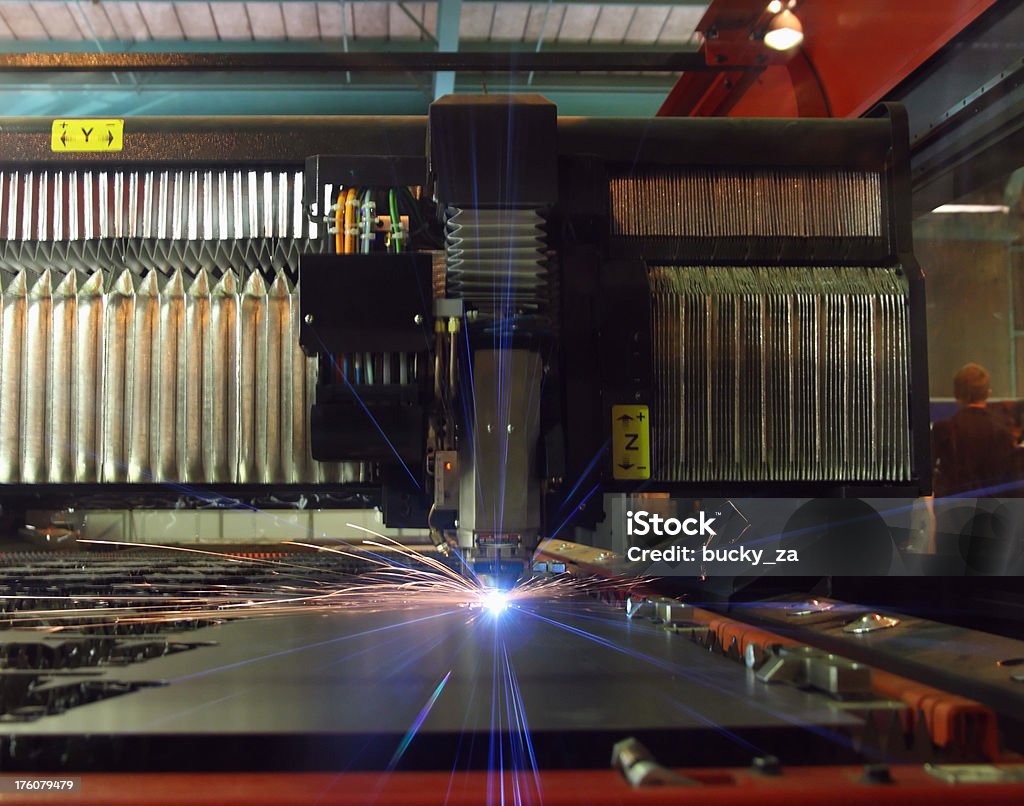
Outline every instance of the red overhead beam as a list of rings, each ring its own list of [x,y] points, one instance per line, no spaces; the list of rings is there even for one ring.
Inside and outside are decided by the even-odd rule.
[[[951,784],[927,772],[922,764],[891,766],[891,783],[879,784],[866,776],[864,766],[784,766],[778,775],[764,775],[748,769],[711,768],[679,770],[693,784],[631,787],[619,772],[609,769],[539,771],[537,775],[509,768],[491,771],[459,770],[454,772],[172,773],[68,773],[39,775],[4,772],[10,780],[78,779],[77,791],[9,791],[0,798],[4,804],[31,806],[125,806],[144,803],[154,806],[191,806],[202,803],[223,806],[277,806],[281,804],[314,803],[323,806],[361,806],[370,802],[382,806],[472,806],[499,801],[554,806],[614,806],[634,804],[649,806],[707,806],[755,803],[759,806],[790,806],[807,803],[864,806],[898,802],[904,806],[935,806],[939,804],[971,804],[978,806],[1021,803],[1022,784],[1009,782]]]
[[[709,64],[720,65],[721,73],[684,74],[659,111],[660,116],[810,117],[814,116],[859,117],[994,4],[996,0],[803,0],[795,9],[804,29],[804,45],[784,55],[766,49],[756,34],[765,25],[767,0],[714,0],[696,29],[704,36],[702,50]]]

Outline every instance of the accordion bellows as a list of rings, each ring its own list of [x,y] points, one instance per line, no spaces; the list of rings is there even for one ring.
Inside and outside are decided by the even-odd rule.
[[[134,170],[0,171],[0,483],[303,483],[367,481],[371,468],[364,463],[316,463],[310,456],[308,420],[319,368],[298,346],[299,295],[292,283],[300,253],[325,249],[324,226],[308,219],[303,206],[303,173],[295,170]],[[324,210],[334,200],[334,187],[325,187]]]
[[[6,278],[0,294],[0,482],[43,483],[82,482],[278,483],[359,481],[365,469],[356,463],[322,464],[310,459],[308,413],[318,374],[315,359],[306,358],[298,344],[299,308],[297,292],[281,272],[268,284],[259,272],[250,272],[242,282],[232,271],[215,278],[202,269],[193,278],[150,272],[140,278],[130,271],[81,273],[45,271],[37,275],[25,272]]]
[[[655,394],[652,416],[654,478],[666,481],[902,481],[911,477],[910,362],[907,281],[899,268],[665,266],[651,269]]]

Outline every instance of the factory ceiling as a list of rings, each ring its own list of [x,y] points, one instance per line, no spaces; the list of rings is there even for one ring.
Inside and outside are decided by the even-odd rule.
[[[382,53],[469,49],[551,53],[561,51],[688,51],[697,48],[695,29],[708,3],[655,0],[626,3],[556,2],[489,2],[474,0],[440,0],[436,2],[288,2],[152,1],[98,0],[91,2],[19,2],[0,0],[0,51],[15,53],[56,51],[99,52],[359,52]],[[422,74],[265,75],[195,74],[89,75],[81,94],[82,76],[0,76],[0,96],[8,114],[124,114],[423,113],[439,88],[433,76]],[[677,74],[609,73],[496,75],[460,74],[453,87],[460,91],[540,91],[555,101],[565,114],[653,115],[676,80]]]
[[[440,2],[293,2],[283,1],[230,2],[189,0],[170,2],[103,0],[99,2],[0,2],[0,40],[47,42],[88,41],[137,43],[157,40],[278,42],[292,40],[375,45],[431,41],[436,37]],[[543,3],[466,1],[462,6],[459,23],[460,40],[467,43],[498,42],[556,46],[567,43],[575,45],[622,44],[681,46],[688,43],[707,3],[680,3],[660,2],[604,4],[576,2]]]

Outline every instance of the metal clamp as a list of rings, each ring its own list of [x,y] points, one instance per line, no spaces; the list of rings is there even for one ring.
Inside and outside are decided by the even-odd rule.
[[[765,657],[756,672],[757,679],[765,683],[786,683],[799,687],[810,687],[824,692],[838,699],[870,696],[872,692],[872,679],[871,668],[808,646],[783,646],[774,643],[765,649]]]
[[[847,633],[858,634],[863,634],[891,628],[900,624],[900,619],[877,613],[869,613],[854,621],[847,624],[843,627],[843,631]]]
[[[619,770],[632,787],[636,788],[648,786],[698,786],[699,782],[676,773],[658,764],[648,749],[633,736],[616,743],[613,747],[611,766]]]

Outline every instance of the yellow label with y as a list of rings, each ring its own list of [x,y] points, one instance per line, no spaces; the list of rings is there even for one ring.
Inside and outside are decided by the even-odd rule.
[[[649,407],[642,405],[618,405],[612,407],[612,448],[613,478],[617,480],[645,480],[650,478],[650,446]]]
[[[67,152],[118,152],[123,150],[123,135],[124,121],[120,119],[58,119],[53,121],[51,128],[51,151],[56,153]]]

